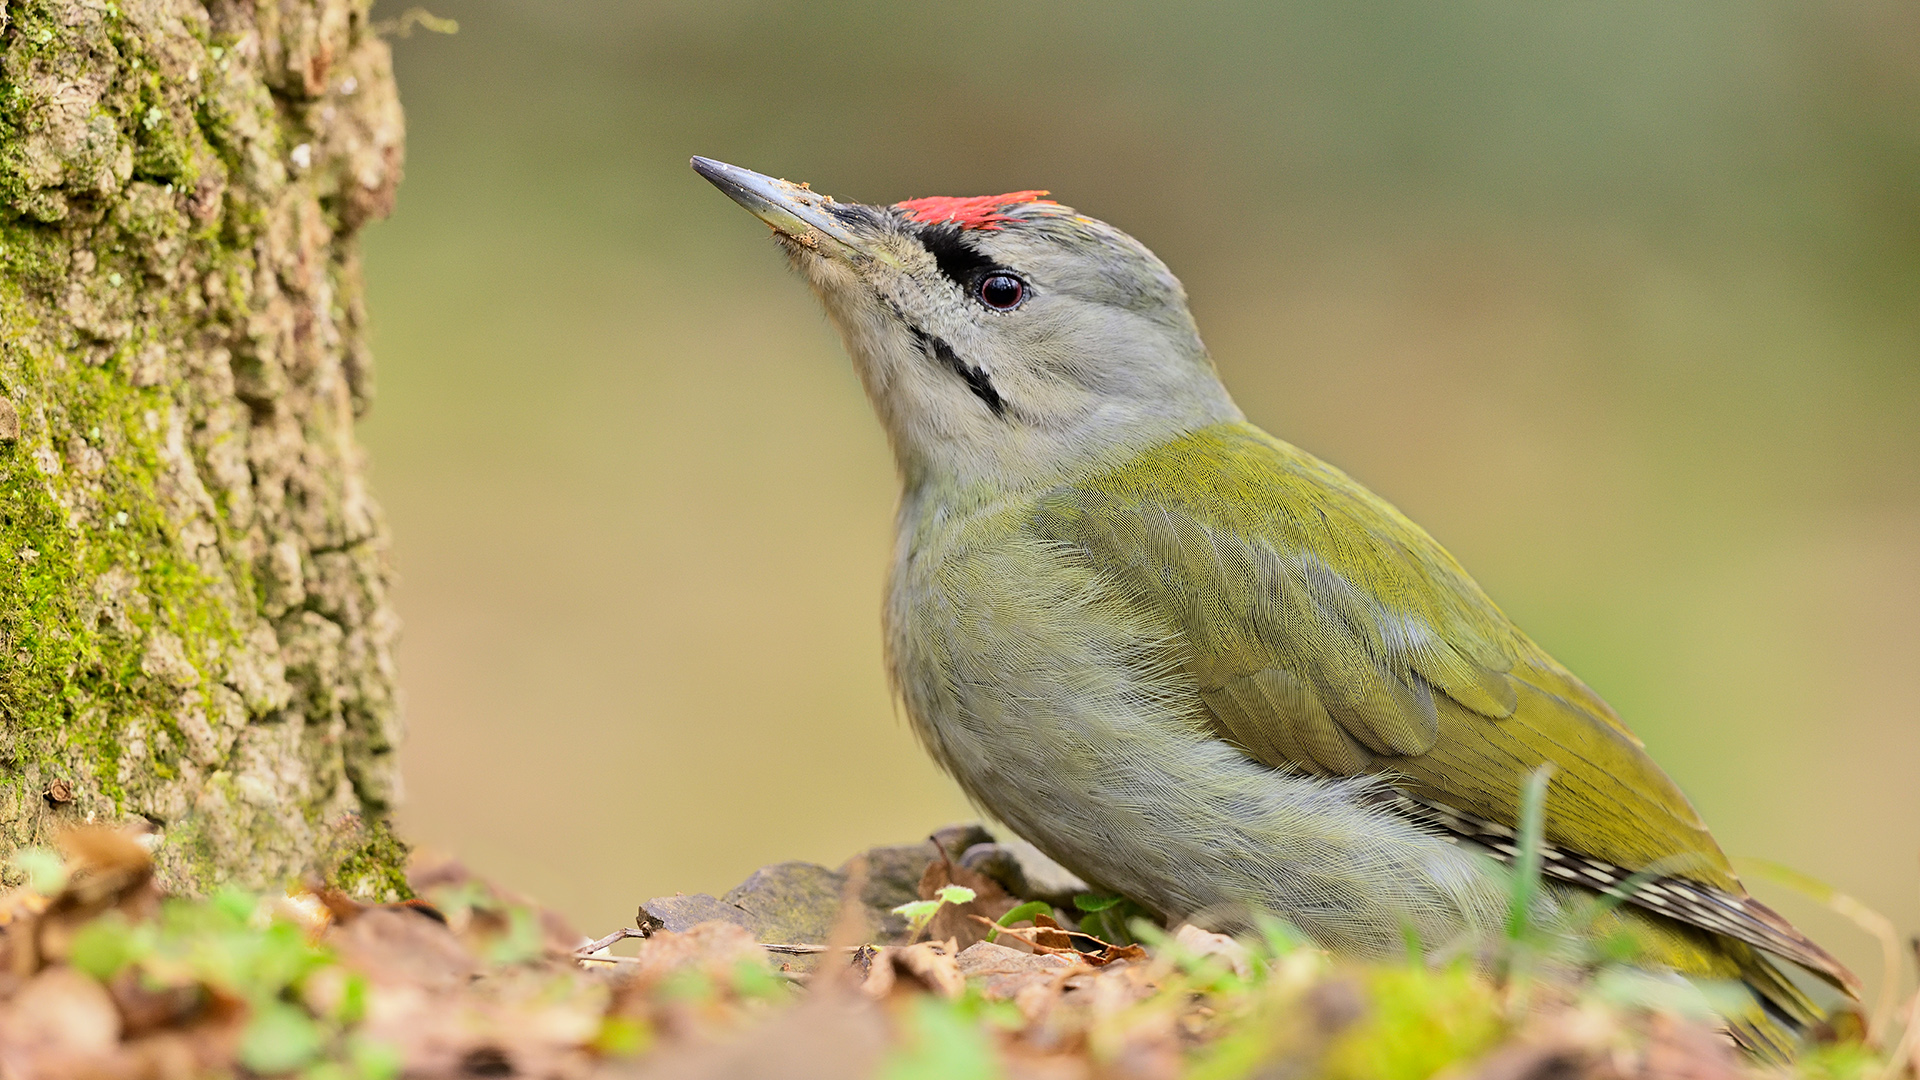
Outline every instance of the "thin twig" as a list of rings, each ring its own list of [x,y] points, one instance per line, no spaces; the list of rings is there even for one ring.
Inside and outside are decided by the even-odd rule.
[[[592,955],[626,938],[644,938],[648,936],[645,932],[631,928],[622,928],[602,938],[582,946],[574,951],[573,957],[579,960],[605,962],[636,959],[631,957],[605,957]],[[798,943],[758,943],[760,948],[775,954],[801,956],[837,952],[850,953],[857,947]]]
[[[644,932],[636,929],[623,927],[615,932],[581,947],[575,950],[575,956],[585,958],[627,938],[643,938],[647,936]]]

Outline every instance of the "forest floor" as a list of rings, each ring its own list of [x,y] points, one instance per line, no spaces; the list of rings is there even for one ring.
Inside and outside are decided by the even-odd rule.
[[[1334,959],[1275,926],[1241,941],[1184,926],[1170,933],[1132,916],[1126,904],[1070,891],[1077,882],[971,826],[943,831],[923,844],[871,849],[836,870],[796,862],[767,867],[725,896],[673,896],[646,901],[632,926],[590,942],[553,915],[475,879],[454,862],[419,860],[411,876],[418,900],[370,905],[318,886],[269,897],[229,889],[198,899],[162,897],[137,839],[101,829],[69,834],[63,851],[16,855],[31,882],[0,896],[0,1079],[172,1080],[215,1075],[355,1080],[443,1077],[981,1078],[1329,1078],[1333,1080],[1631,1080],[1657,1077],[1894,1080],[1915,1075],[1916,1044],[1911,1034],[1877,1032],[1880,1047],[1845,1037],[1806,1047],[1793,1064],[1760,1064],[1718,1031],[1707,995],[1616,963],[1550,964],[1518,934],[1471,954],[1372,964]],[[1917,1018],[1911,1001],[1879,1025]]]

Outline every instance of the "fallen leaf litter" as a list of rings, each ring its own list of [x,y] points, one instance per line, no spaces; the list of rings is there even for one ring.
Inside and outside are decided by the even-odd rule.
[[[1465,965],[1343,963],[1276,933],[1253,943],[1186,926],[1118,944],[1093,936],[1072,903],[1034,912],[1069,895],[1059,872],[974,826],[945,830],[923,844],[871,849],[837,870],[792,863],[765,868],[726,896],[662,897],[642,905],[638,925],[587,942],[556,917],[443,861],[418,860],[411,876],[419,901],[370,905],[316,885],[271,898],[228,890],[200,900],[161,896],[144,849],[128,836],[98,828],[68,834],[63,859],[16,860],[33,880],[0,896],[0,1077],[159,1080],[213,1075],[297,1076],[307,1080],[396,1080],[400,1077],[947,1077],[1133,1078],[1299,1076],[1423,1078],[1444,1069],[1455,1080],[1758,1076],[1702,1019],[1606,1002],[1574,982],[1531,985],[1523,1003]],[[958,886],[965,903],[944,903],[916,933],[892,909]],[[1852,1076],[1882,1067],[1863,1051]],[[625,939],[639,939],[631,957],[609,951]]]

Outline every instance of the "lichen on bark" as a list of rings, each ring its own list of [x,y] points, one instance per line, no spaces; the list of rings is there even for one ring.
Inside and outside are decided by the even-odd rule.
[[[385,524],[366,490],[353,425],[373,395],[355,234],[391,208],[400,173],[403,129],[387,48],[370,25],[368,0],[7,0],[0,8],[0,851],[47,841],[64,821],[134,820],[153,830],[165,884],[189,892],[227,881],[265,888],[293,875],[329,872],[377,898],[400,887],[391,867],[402,853],[383,823],[396,798],[398,724]]]

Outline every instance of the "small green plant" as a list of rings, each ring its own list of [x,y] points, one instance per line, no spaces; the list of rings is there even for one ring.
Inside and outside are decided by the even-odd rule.
[[[1082,931],[1104,941],[1120,945],[1135,944],[1143,940],[1134,933],[1133,927],[1136,922],[1153,922],[1150,912],[1123,896],[1086,893],[1074,896],[1074,906],[1080,914],[1080,927]]]
[[[964,886],[948,885],[939,890],[934,899],[914,901],[891,908],[893,913],[902,915],[908,920],[910,935],[916,937],[923,932],[941,907],[946,904],[963,905],[976,899],[975,891]]]
[[[1052,915],[1053,909],[1051,905],[1042,901],[1028,901],[1008,911],[997,922],[997,927],[1008,928],[1022,921],[1033,921],[1039,915]],[[988,932],[985,940],[991,943],[997,940],[998,930]]]

